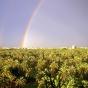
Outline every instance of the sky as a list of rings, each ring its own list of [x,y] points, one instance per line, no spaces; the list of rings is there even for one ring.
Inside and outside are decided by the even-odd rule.
[[[28,39],[27,47],[32,48],[53,48],[62,47],[66,47],[74,45],[83,47],[84,46],[88,46],[88,0],[43,0],[43,2],[39,9],[34,17],[32,17],[32,21],[31,26],[28,31]],[[25,29],[26,31],[28,24],[29,26],[30,18],[36,9],[39,2],[39,0],[0,0],[0,47],[20,47],[24,37]]]

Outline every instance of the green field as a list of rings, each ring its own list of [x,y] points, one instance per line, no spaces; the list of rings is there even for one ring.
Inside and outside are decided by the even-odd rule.
[[[0,49],[0,88],[88,88],[88,49],[82,48],[69,49],[65,48],[59,49],[16,49],[13,48],[9,49]]]

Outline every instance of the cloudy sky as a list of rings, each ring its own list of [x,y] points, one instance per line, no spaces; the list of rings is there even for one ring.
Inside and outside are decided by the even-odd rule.
[[[42,47],[46,47],[50,48],[57,47],[62,47],[75,45],[80,46],[88,46],[88,0],[43,0],[43,2],[39,9],[34,17],[32,17],[32,22],[28,32],[28,42],[27,46],[29,47],[33,47],[37,48]],[[3,47],[20,47],[21,44],[23,40],[24,34],[25,31],[28,24],[29,24],[30,18],[33,14],[33,13],[36,9],[40,1],[38,0],[0,0],[0,46]]]

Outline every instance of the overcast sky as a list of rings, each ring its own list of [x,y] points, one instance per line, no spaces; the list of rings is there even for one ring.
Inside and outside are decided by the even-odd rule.
[[[50,48],[59,47],[70,46],[74,45],[81,46],[88,46],[88,0],[44,0],[44,1],[41,6],[36,15],[36,16],[33,17],[33,21],[32,22],[31,27],[29,30],[28,43],[28,47],[46,47]],[[39,2],[39,0],[0,0],[0,46],[7,47],[19,47],[21,42],[26,28],[30,19],[30,17],[32,14],[34,10],[37,6]]]

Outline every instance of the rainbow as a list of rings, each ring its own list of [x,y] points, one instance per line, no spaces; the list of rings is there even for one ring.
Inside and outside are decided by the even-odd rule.
[[[22,48],[27,48],[28,40],[29,31],[31,28],[31,24],[32,26],[33,19],[37,14],[39,10],[43,3],[43,0],[39,0],[39,1],[36,8],[34,10],[31,16],[26,28],[24,34],[21,45]]]

